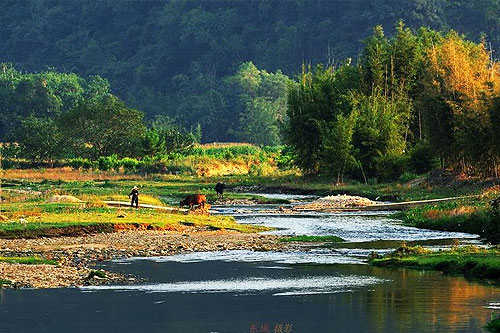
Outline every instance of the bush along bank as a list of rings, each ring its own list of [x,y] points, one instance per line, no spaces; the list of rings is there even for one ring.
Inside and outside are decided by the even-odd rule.
[[[462,274],[467,277],[474,278],[491,280],[496,284],[500,284],[500,250],[498,247],[486,249],[473,246],[461,247],[455,247],[449,250],[432,251],[419,246],[411,247],[404,244],[393,252],[383,257],[373,255],[370,261],[371,265],[385,267],[405,267],[419,269],[425,269],[441,271],[448,274]]]
[[[500,240],[500,212],[499,207],[492,205],[490,200],[483,198],[454,202],[450,202],[433,205],[428,205],[415,208],[399,213],[396,217],[401,218],[405,225],[421,228],[437,230],[463,232],[477,234],[493,244],[498,244]]]

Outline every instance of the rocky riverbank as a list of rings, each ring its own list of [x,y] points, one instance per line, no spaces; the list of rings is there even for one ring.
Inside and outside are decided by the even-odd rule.
[[[277,241],[280,237],[270,235],[250,234],[228,231],[202,231],[184,232],[145,230],[132,230],[112,233],[103,233],[85,236],[29,239],[0,239],[0,256],[41,256],[47,259],[56,260],[59,265],[35,265],[0,263],[0,279],[11,281],[3,287],[23,287],[48,288],[115,283],[133,283],[137,281],[135,277],[122,276],[109,272],[94,274],[92,268],[98,262],[108,260],[131,257],[163,256],[196,251],[213,251],[242,249],[258,251],[281,251],[294,245]]]

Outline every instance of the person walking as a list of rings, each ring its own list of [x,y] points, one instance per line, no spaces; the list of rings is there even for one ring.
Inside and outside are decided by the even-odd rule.
[[[131,207],[133,207],[135,202],[136,208],[137,210],[138,208],[138,200],[139,194],[138,187],[136,186],[134,186],[130,194],[129,193],[129,198],[131,198]]]

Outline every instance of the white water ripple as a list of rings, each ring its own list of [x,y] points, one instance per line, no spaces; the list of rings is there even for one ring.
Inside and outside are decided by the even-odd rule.
[[[234,250],[207,252],[195,252],[168,256],[154,257],[137,257],[115,260],[116,263],[127,264],[133,261],[146,260],[160,263],[167,262],[192,263],[208,261],[241,262],[270,262],[284,264],[367,264],[364,260],[360,258],[346,256],[342,253],[337,253],[323,249],[314,249],[306,252],[302,251],[280,252],[264,252],[244,250]]]
[[[340,276],[310,277],[278,279],[257,278],[253,277],[244,279],[218,280],[198,281],[188,281],[140,285],[112,286],[88,286],[79,288],[83,291],[88,292],[94,292],[106,290],[123,291],[136,291],[160,293],[253,293],[272,292],[274,296],[283,296],[328,293],[351,292],[353,288],[359,288],[382,283],[388,281],[373,277],[349,275],[351,276]]]

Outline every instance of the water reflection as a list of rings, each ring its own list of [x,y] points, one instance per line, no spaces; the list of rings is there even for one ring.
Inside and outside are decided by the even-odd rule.
[[[396,315],[398,324],[398,330],[404,333],[407,329],[417,327],[423,331],[452,329],[455,331],[464,332],[479,331],[490,318],[492,311],[485,307],[489,300],[498,299],[500,290],[496,287],[467,281],[463,278],[444,276],[440,272],[419,271],[406,269],[384,270],[383,275],[392,278],[394,282],[391,288],[375,288],[366,301],[371,309],[370,313],[375,316],[379,323],[378,332],[386,332],[388,328],[388,323],[387,319]],[[377,275],[382,272],[373,272]],[[380,306],[384,303],[388,306]]]
[[[145,260],[136,260],[127,264],[107,263],[107,268],[126,273],[139,273],[151,282],[141,287],[116,290],[95,289],[91,292],[84,292],[74,289],[42,290],[7,290],[0,292],[0,332],[87,332],[91,330],[95,332],[141,331],[154,332],[249,332],[252,322],[257,328],[264,324],[271,326],[288,322],[293,328],[293,332],[481,332],[481,328],[489,319],[494,310],[487,307],[499,301],[499,288],[467,281],[459,277],[444,276],[440,273],[401,269],[384,269],[365,265],[343,264],[328,265],[292,264],[269,262],[235,262],[213,261],[187,262],[160,262]],[[316,294],[302,294],[300,290],[319,287],[326,287]],[[166,292],[151,292],[155,285],[170,289]],[[215,284],[198,285],[197,281],[220,281]],[[248,293],[247,283],[251,284],[252,291]]]

